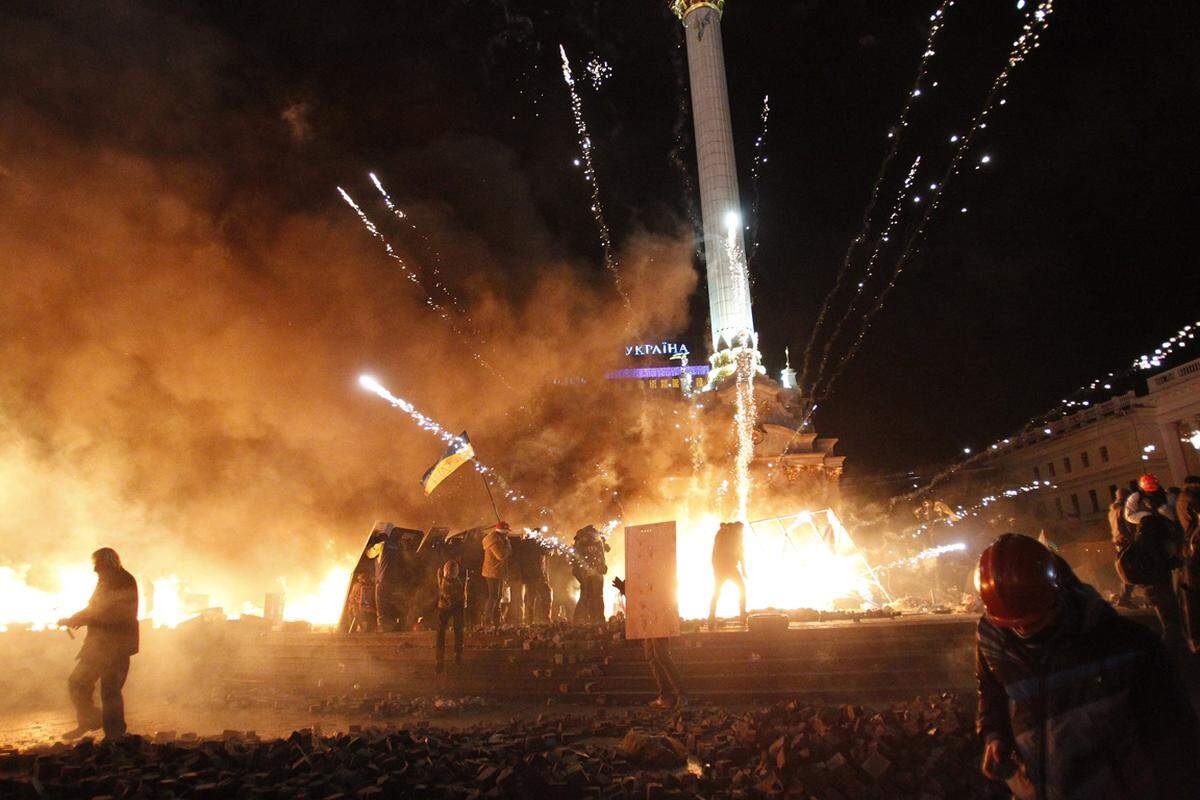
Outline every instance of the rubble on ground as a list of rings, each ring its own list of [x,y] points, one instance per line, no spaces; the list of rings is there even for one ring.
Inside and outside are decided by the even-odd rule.
[[[345,733],[322,736],[319,725],[282,739],[262,740],[252,731],[227,731],[214,738],[166,730],[150,737],[129,736],[114,742],[61,743],[24,751],[0,750],[0,796],[16,798],[303,798],[322,799],[411,797],[468,799],[517,797],[664,800],[671,798],[808,798],[830,800],[861,798],[999,798],[1007,795],[1001,786],[987,783],[978,772],[979,746],[971,728],[972,710],[969,702],[946,694],[873,709],[852,705],[819,705],[798,700],[738,713],[695,705],[669,715],[644,709],[605,710],[551,719],[541,717],[447,731],[422,722],[405,729],[352,727]]]

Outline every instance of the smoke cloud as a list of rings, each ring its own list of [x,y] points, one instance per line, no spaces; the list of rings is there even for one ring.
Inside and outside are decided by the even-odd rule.
[[[195,23],[129,3],[104,20],[76,10],[20,20],[23,44],[0,55],[0,76],[21,78],[22,92],[5,103],[0,124],[0,503],[0,565],[33,564],[30,582],[48,581],[53,564],[84,561],[93,548],[113,545],[142,577],[175,573],[195,589],[256,603],[284,577],[292,587],[314,586],[332,562],[356,552],[374,519],[415,526],[481,524],[491,513],[478,478],[464,470],[428,501],[417,481],[444,446],[398,412],[356,388],[364,370],[452,430],[468,429],[480,456],[534,503],[503,511],[516,524],[553,524],[561,533],[619,514],[622,504],[663,497],[662,476],[689,471],[691,451],[675,424],[680,404],[652,402],[601,379],[617,363],[630,336],[666,336],[682,329],[697,279],[686,237],[638,236],[621,253],[632,316],[596,268],[559,259],[515,157],[494,139],[455,137],[396,154],[409,175],[445,167],[449,186],[481,180],[487,201],[397,196],[428,240],[396,224],[382,224],[401,254],[428,279],[434,249],[485,342],[476,346],[453,334],[334,196],[333,175],[354,192],[380,224],[388,219],[358,167],[302,166],[285,178],[280,161],[334,150],[319,105],[284,103],[255,110],[226,107],[228,45]],[[138,53],[100,48],[134,31],[152,34]],[[510,389],[476,364],[474,347],[503,373]],[[453,167],[468,149],[474,156],[469,167]],[[88,69],[58,69],[74,59]]]

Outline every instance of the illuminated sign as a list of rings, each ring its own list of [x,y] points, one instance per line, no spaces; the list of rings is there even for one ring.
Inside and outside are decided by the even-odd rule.
[[[669,342],[664,342],[657,344],[641,344],[627,345],[625,351],[626,357],[690,355],[690,352],[686,344]]]

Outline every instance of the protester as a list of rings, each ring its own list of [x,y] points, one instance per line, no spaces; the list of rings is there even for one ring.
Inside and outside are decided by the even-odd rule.
[[[378,614],[375,603],[375,590],[373,578],[364,572],[356,572],[353,577],[347,603],[348,614],[343,625],[342,633],[374,632],[377,628]]]
[[[482,539],[483,561],[481,574],[485,582],[486,599],[484,605],[482,627],[490,627],[497,630],[500,626],[501,595],[512,552],[509,536],[511,529],[507,522],[501,521]]]
[[[1190,475],[1185,478],[1185,484],[1176,504],[1176,515],[1183,532],[1182,565],[1180,580],[1180,599],[1185,637],[1193,653],[1200,653],[1200,476]]]
[[[1127,488],[1118,488],[1112,502],[1109,507],[1108,518],[1112,543],[1118,555],[1133,541],[1134,533],[1132,526],[1124,519],[1124,508],[1130,492]],[[1126,582],[1122,578],[1122,591],[1117,600],[1117,605],[1121,607],[1133,607],[1131,598],[1135,587],[1134,584]]]
[[[1173,508],[1169,514],[1166,513],[1167,495],[1163,490],[1157,477],[1151,473],[1146,473],[1137,480],[1137,490],[1130,493],[1126,501],[1124,513],[1126,521],[1131,525],[1135,526],[1149,514],[1160,514],[1170,519],[1174,516]]]
[[[1155,475],[1148,473],[1138,478],[1138,491],[1131,494],[1126,501],[1124,515],[1126,522],[1135,527],[1135,544],[1155,551],[1155,557],[1161,557],[1162,567],[1154,571],[1156,576],[1142,584],[1147,600],[1154,609],[1160,620],[1164,639],[1170,647],[1178,647],[1183,639],[1180,603],[1175,587],[1174,567],[1179,563],[1180,538],[1178,525],[1174,520],[1175,510],[1167,508],[1167,496]]]
[[[714,584],[710,606],[709,629],[714,630],[717,624],[716,611],[722,589],[727,582],[733,582],[739,593],[739,617],[742,624],[746,624],[746,596],[744,542],[744,527],[742,522],[720,523],[713,544],[711,557],[714,577]]]
[[[576,532],[573,545],[577,559],[573,569],[574,576],[579,583],[579,596],[574,615],[574,621],[578,623],[590,624],[604,621],[605,617],[603,593],[604,576],[607,572],[605,553],[608,547],[598,530],[592,525],[588,525]]]
[[[570,559],[558,551],[552,551],[548,557],[548,575],[550,586],[550,603],[551,607],[550,616],[552,620],[565,620],[572,619],[577,603],[573,595],[573,591],[575,583],[574,573],[574,566]]]
[[[408,571],[408,555],[405,550],[401,530],[393,526],[388,532],[376,561],[375,586],[378,629],[381,633],[407,630],[408,612],[405,601],[406,579]]]
[[[446,630],[448,626],[453,626],[454,644],[454,660],[456,665],[461,664],[464,645],[464,621],[466,605],[466,584],[463,578],[460,564],[454,560],[448,560],[439,569],[437,575],[438,592],[437,605],[437,622],[435,646],[435,670],[439,675],[444,671]]]
[[[985,606],[977,634],[978,731],[984,741],[982,770],[989,778],[1008,781],[1011,788],[1033,789],[1030,796],[1068,800],[1089,798],[1180,798],[1196,796],[1191,770],[1198,754],[1197,718],[1164,645],[1143,626],[1120,615],[1089,586],[1079,581],[1065,561],[1029,537],[1006,533],[984,551],[979,562],[979,590]]]
[[[643,640],[643,653],[656,684],[658,695],[649,705],[656,708],[681,708],[687,706],[687,700],[682,688],[682,683],[670,653],[670,641],[668,637],[648,638]],[[613,577],[612,584],[621,595],[625,595],[625,583],[621,577]]]
[[[139,651],[138,606],[138,590],[135,578],[122,567],[118,554],[112,548],[104,547],[92,553],[93,568],[99,578],[86,608],[70,617],[58,620],[58,625],[74,629],[83,626],[88,628],[84,643],[77,657],[78,663],[68,679],[70,696],[76,712],[77,727],[63,736],[69,739],[78,738],[88,732],[102,727],[106,738],[122,737],[126,731],[122,692],[130,666],[130,657]],[[97,681],[100,685],[101,711],[95,708],[93,697]]]
[[[548,555],[538,536],[529,534],[512,540],[514,569],[510,570],[510,583],[513,593],[511,618],[522,618],[525,624],[547,624],[550,617],[550,590],[547,565]]]

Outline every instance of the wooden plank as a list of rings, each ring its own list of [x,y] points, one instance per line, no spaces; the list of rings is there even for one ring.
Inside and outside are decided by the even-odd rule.
[[[625,570],[627,613],[626,626],[626,638],[631,640],[680,636],[680,620],[678,611],[676,565],[676,525],[673,521],[625,527]]]

